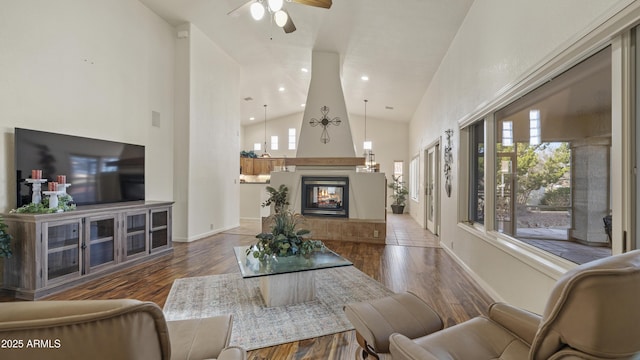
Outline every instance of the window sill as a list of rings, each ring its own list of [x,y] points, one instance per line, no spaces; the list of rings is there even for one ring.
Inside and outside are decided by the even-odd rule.
[[[495,231],[486,231],[482,226],[463,223],[458,223],[459,228],[506,253],[546,275],[556,280],[562,276],[567,271],[577,266],[576,264],[513,238]]]

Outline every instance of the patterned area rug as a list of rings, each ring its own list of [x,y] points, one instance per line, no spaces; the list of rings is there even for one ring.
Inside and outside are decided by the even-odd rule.
[[[316,299],[307,303],[269,308],[265,306],[260,293],[258,278],[243,279],[239,273],[179,279],[175,280],[171,289],[164,307],[164,312],[167,320],[175,320],[206,317],[230,313],[234,315],[231,345],[237,345],[249,350],[351,330],[353,327],[344,314],[343,307],[347,303],[374,299],[393,294],[390,290],[352,266],[329,269],[316,270]]]

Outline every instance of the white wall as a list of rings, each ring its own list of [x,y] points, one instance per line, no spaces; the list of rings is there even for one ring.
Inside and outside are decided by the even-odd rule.
[[[196,29],[192,29],[190,38],[177,40],[177,30],[137,1],[125,0],[62,0],[54,3],[46,1],[4,2],[0,17],[0,131],[4,134],[0,138],[0,212],[15,207],[15,179],[13,161],[13,127],[20,127],[146,145],[146,199],[151,200],[174,200],[174,240],[191,240],[239,225],[239,194],[238,173],[229,169],[239,169],[239,65]],[[160,127],[151,126],[152,110],[160,113]]]
[[[189,156],[190,127],[190,51],[191,40],[184,36],[176,40],[175,67],[175,89],[174,104],[175,108],[174,123],[174,141],[175,145],[174,159],[173,190],[174,194],[173,225],[172,230],[176,241],[179,237],[181,241],[187,240],[189,211],[188,207],[189,171],[190,167]],[[187,23],[176,27],[175,32],[190,32],[191,24]]]
[[[175,30],[188,30],[190,36],[179,40],[178,50],[185,53],[178,54],[179,66],[177,73],[188,76],[188,98],[181,93],[176,101],[179,106],[180,114],[176,115],[176,162],[182,164],[176,166],[176,207],[181,216],[174,218],[176,228],[174,241],[192,241],[235,227],[239,225],[239,178],[240,124],[240,94],[239,90],[240,66],[225,53],[195,26],[187,24]]]
[[[146,198],[152,200],[173,200],[173,146],[174,34],[171,26],[137,1],[123,0],[61,0],[57,1],[3,1],[0,13],[0,133],[0,213],[16,206],[13,155],[13,127],[19,127],[144,145],[146,149]],[[161,127],[151,127],[151,111],[158,111],[161,116]]]
[[[380,172],[385,174],[388,183],[392,183],[393,167],[394,161],[403,161],[404,167],[403,171],[405,180],[408,185],[409,173],[408,141],[409,135],[409,123],[398,122],[374,118],[367,116],[367,139],[372,142],[372,150],[375,156],[375,160],[380,166]],[[356,148],[356,156],[363,156],[364,152],[363,146],[364,138],[364,116],[354,115],[350,115],[351,128]],[[387,201],[388,207],[388,211],[391,211],[392,200],[388,197]],[[407,202],[406,209],[409,209],[411,203]],[[391,191],[389,188],[386,194],[391,195]]]
[[[267,120],[266,134],[267,136],[267,151],[274,157],[296,157],[296,150],[288,150],[288,128],[296,128],[296,149],[302,122],[303,112],[293,114],[278,118]],[[255,152],[259,155],[264,151],[264,140],[265,132],[264,119],[257,119],[255,122],[249,125],[242,126],[242,137],[241,150],[252,151],[255,143],[260,143],[263,150]],[[278,150],[271,150],[271,138],[272,134],[278,136],[279,142],[279,146]]]
[[[541,271],[543,260],[530,257],[526,260],[514,256],[507,246],[497,246],[495,241],[485,241],[485,233],[464,230],[458,225],[459,199],[457,190],[460,171],[458,165],[462,155],[460,151],[460,130],[457,125],[458,121],[494,99],[502,91],[533,71],[542,60],[576,40],[576,36],[603,21],[603,16],[612,6],[629,1],[569,0],[559,2],[552,0],[539,1],[515,0],[488,0],[474,2],[423,98],[410,124],[410,154],[423,154],[423,149],[438,138],[449,128],[454,129],[453,142],[453,195],[448,199],[441,187],[441,243],[475,274],[477,280],[497,298],[541,313],[550,289],[557,277],[552,271]],[[420,224],[424,223],[423,204],[412,203],[411,214]],[[421,181],[419,198],[423,199],[424,190]]]
[[[270,207],[262,207],[261,204],[265,202],[269,196],[268,192],[266,191],[266,187],[269,184],[252,184],[246,183],[240,185],[240,218],[250,220],[261,220],[261,218],[269,216],[270,212]]]

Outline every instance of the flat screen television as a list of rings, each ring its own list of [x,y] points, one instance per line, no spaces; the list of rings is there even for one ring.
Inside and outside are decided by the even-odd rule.
[[[32,198],[32,188],[24,179],[31,178],[31,170],[42,170],[42,178],[51,181],[56,181],[58,175],[65,175],[67,183],[71,184],[67,189],[67,193],[72,196],[76,205],[86,205],[145,200],[145,146],[96,139],[46,132],[19,128],[15,128],[14,149],[17,186],[17,207],[30,203]],[[42,188],[46,190],[46,183]]]

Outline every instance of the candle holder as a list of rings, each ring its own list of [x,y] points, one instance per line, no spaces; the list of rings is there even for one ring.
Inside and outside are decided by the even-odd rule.
[[[47,182],[47,179],[25,179],[25,182],[31,184],[32,188],[32,203],[37,204],[41,203],[42,198],[41,195],[41,186],[42,184]]]
[[[66,192],[58,191],[42,191],[45,195],[49,196],[49,209],[57,209],[59,204],[58,197],[60,195],[66,194]],[[64,210],[60,209],[57,211],[61,212]]]
[[[57,191],[61,193],[60,195],[67,195],[67,191],[66,189],[72,185],[69,183],[58,183],[57,187]]]

